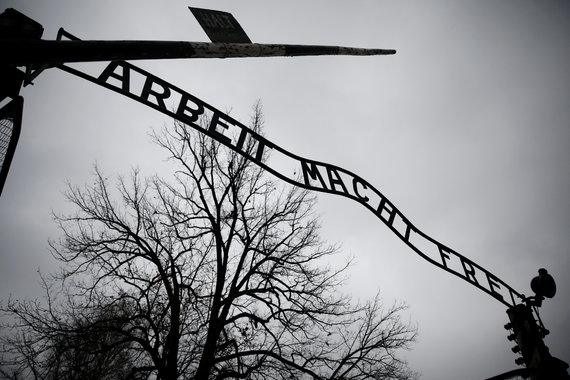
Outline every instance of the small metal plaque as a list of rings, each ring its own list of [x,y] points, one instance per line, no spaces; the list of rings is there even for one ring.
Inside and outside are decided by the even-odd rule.
[[[235,18],[228,12],[189,7],[189,8],[212,42],[217,43],[252,43],[251,41]]]

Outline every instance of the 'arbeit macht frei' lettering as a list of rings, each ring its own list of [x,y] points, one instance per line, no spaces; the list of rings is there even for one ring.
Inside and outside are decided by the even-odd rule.
[[[436,241],[418,229],[381,193],[361,177],[337,166],[299,157],[274,144],[234,119],[192,95],[169,83],[129,63],[121,61],[115,61],[108,64],[97,78],[67,66],[61,67],[65,70],[129,97],[189,125],[252,160],[276,176],[292,184],[309,189],[343,196],[358,202],[370,210],[381,220],[405,243],[424,259],[446,271],[458,276],[492,296],[507,306],[513,306],[522,299],[521,295],[501,280],[480,266],[451,249]],[[288,163],[287,170],[280,169],[270,164],[275,158],[279,161]],[[210,121],[208,127],[198,124],[200,116],[206,116]],[[270,160],[264,160],[264,154],[270,151]],[[300,173],[293,177],[291,173]],[[167,105],[174,105],[171,110]],[[246,146],[254,148],[246,150]]]

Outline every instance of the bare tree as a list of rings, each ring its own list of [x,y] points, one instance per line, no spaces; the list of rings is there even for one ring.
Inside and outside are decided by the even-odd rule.
[[[93,185],[83,188],[69,186],[66,196],[79,210],[74,215],[55,216],[63,233],[61,240],[49,243],[54,256],[66,265],[57,280],[64,284],[68,314],[62,315],[55,302],[49,302],[47,315],[35,304],[12,302],[7,309],[34,336],[51,333],[61,319],[81,317],[85,321],[79,326],[95,326],[112,331],[116,347],[128,347],[132,366],[131,375],[153,376],[160,379],[409,379],[415,376],[396,354],[398,349],[407,348],[415,338],[415,329],[400,320],[401,304],[384,309],[378,298],[358,306],[340,292],[349,265],[329,266],[339,248],[320,241],[318,219],[313,212],[315,198],[307,190],[278,184],[250,161],[181,123],[153,135],[159,145],[167,151],[175,169],[171,178],[152,177],[144,179],[136,169],[128,179],[120,177],[116,186],[96,167]],[[258,105],[252,118],[252,129],[261,133],[263,113]],[[246,151],[253,153],[255,146],[245,146]],[[101,323],[101,315],[105,315],[106,325]]]
[[[43,284],[48,298],[47,307],[37,302],[20,302],[10,301],[4,311],[9,310],[16,316],[17,323],[11,326],[17,334],[3,336],[2,357],[0,364],[0,377],[15,380],[20,379],[99,380],[125,379],[130,376],[134,361],[131,355],[130,344],[121,333],[124,312],[122,303],[118,302],[112,306],[94,310],[75,304],[69,299],[56,310],[54,301],[51,297],[54,289],[49,287],[44,279]]]

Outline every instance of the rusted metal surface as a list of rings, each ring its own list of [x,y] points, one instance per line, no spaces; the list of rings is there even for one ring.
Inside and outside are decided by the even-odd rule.
[[[245,44],[169,41],[61,41],[39,40],[12,40],[0,40],[0,49],[3,53],[0,57],[0,63],[11,64],[20,66],[32,64],[54,64],[72,62],[159,59],[194,58],[227,58],[250,57],[301,56],[334,55],[355,55],[362,56],[395,54],[396,50],[386,49],[370,49],[335,46],[306,45],[266,44]]]

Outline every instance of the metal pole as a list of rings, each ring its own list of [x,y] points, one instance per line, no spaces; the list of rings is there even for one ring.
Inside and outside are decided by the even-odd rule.
[[[0,63],[21,66],[33,64],[53,64],[73,62],[156,59],[199,58],[273,57],[282,56],[352,55],[360,56],[377,55],[388,55],[395,54],[396,50],[388,49],[370,49],[336,46],[308,45],[221,43],[193,42],[179,41],[60,41],[38,40],[9,39],[0,41],[0,50],[2,54],[0,58]]]

